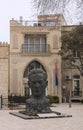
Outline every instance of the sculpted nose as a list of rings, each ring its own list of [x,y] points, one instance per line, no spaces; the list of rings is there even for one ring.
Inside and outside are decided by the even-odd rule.
[[[39,83],[37,81],[36,83],[36,87],[39,87]]]

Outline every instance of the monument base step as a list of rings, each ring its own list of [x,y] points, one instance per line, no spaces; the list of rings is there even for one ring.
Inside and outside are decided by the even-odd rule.
[[[22,113],[18,112],[9,112],[9,114],[19,117],[25,119],[41,119],[54,118],[59,118],[72,117],[72,115],[69,115],[61,113],[57,114],[58,112],[49,113],[37,114],[36,116],[32,116],[26,115]]]

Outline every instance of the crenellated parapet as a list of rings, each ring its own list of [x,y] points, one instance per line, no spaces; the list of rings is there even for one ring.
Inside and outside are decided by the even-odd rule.
[[[8,42],[3,42],[5,41],[1,42],[0,40],[0,46],[4,46],[2,47],[6,46],[9,46]]]

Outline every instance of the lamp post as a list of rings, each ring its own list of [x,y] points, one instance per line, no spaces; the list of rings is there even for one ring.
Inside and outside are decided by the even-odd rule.
[[[71,108],[71,94],[69,97],[69,108]]]
[[[70,80],[70,89],[69,100],[69,108],[71,108],[71,93],[72,81],[72,77]]]
[[[62,88],[63,88],[63,102],[66,103],[66,98],[65,94],[66,90],[66,86],[64,84]]]

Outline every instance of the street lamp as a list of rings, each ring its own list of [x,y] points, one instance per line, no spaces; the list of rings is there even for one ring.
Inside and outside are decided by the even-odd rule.
[[[70,82],[70,89],[69,100],[69,108],[71,108],[71,93],[72,81],[72,77],[70,80],[71,84]]]

